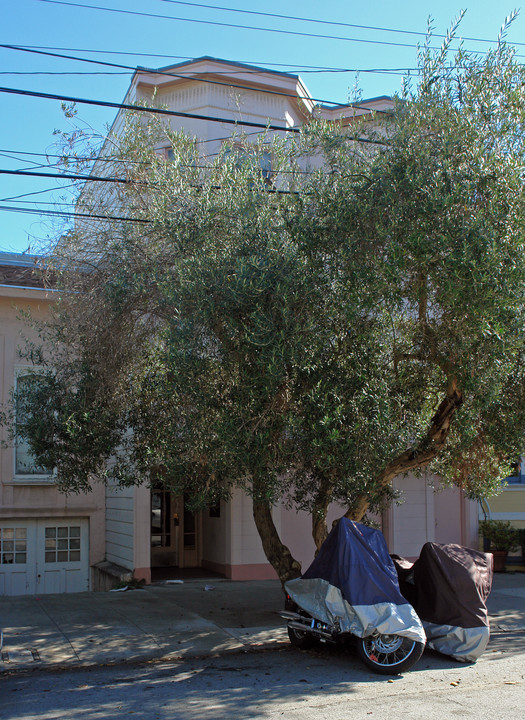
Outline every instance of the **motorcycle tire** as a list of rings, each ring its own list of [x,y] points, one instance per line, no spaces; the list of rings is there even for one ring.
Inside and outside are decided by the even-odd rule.
[[[289,639],[292,645],[298,648],[303,649],[307,649],[311,648],[316,644],[317,640],[310,634],[306,632],[292,628],[288,626],[287,628]]]
[[[364,664],[375,673],[386,675],[393,675],[400,674],[410,669],[420,658],[424,650],[424,644],[399,635],[386,635],[376,634],[363,638],[359,638],[357,644],[357,654]]]

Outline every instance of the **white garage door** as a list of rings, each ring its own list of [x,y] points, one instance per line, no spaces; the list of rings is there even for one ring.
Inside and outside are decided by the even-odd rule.
[[[52,519],[4,521],[0,522],[0,595],[13,595],[80,592],[89,590],[89,566],[88,523],[87,519]]]

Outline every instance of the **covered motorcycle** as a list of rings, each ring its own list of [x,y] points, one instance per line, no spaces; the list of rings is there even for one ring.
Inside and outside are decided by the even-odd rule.
[[[480,552],[454,544],[441,544],[429,542],[423,546],[418,560],[413,564],[394,556],[402,593],[412,604],[423,623],[427,636],[428,646],[459,661],[475,662],[484,651],[488,643],[490,634],[486,601],[492,587],[492,554]]]
[[[290,599],[288,612],[282,613],[288,621],[288,631],[291,642],[299,647],[306,647],[316,640],[340,641],[352,636],[358,638],[357,647],[358,653],[365,664],[376,672],[383,674],[396,674],[405,671],[419,659],[423,651],[426,639],[422,624],[414,609],[400,592],[397,573],[381,532],[342,517],[321,548],[316,558],[301,578],[289,581],[284,585]]]

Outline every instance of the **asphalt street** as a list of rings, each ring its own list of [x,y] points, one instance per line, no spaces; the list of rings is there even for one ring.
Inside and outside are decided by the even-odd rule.
[[[402,677],[386,678],[369,673],[352,652],[323,647],[308,651],[299,651],[289,646],[257,652],[243,652],[221,657],[188,658],[173,662],[143,663],[63,671],[19,672],[0,678],[0,720],[103,720],[135,717],[144,720],[263,720],[325,720],[367,720],[375,718],[379,720],[440,720],[452,718],[475,718],[479,720],[522,720],[525,703],[525,645],[523,634],[506,633],[475,665],[463,665],[427,650],[417,666]]]

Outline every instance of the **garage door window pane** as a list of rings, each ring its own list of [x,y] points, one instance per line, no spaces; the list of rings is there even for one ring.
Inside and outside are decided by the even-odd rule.
[[[26,564],[26,528],[0,528],[0,565],[10,565],[15,563],[22,564]]]
[[[61,526],[59,527],[51,527],[45,528],[46,545],[45,560],[46,563],[66,562],[76,562],[80,561],[80,526],[65,527]]]

